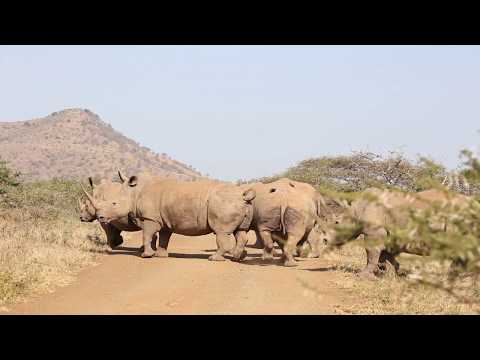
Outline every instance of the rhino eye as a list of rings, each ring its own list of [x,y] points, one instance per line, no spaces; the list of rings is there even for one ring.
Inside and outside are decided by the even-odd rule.
[[[115,202],[113,202],[112,205],[116,206],[118,204]]]

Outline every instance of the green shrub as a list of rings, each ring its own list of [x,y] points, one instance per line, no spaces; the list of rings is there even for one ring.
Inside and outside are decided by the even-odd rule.
[[[13,171],[7,166],[7,162],[3,160],[0,157],[0,194],[2,194],[6,193],[9,188],[14,187],[19,185],[19,181],[20,173],[15,171]]]

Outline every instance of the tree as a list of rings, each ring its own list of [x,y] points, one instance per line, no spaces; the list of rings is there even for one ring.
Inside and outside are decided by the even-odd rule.
[[[268,182],[274,181],[281,177],[287,177],[291,179],[308,183],[316,187],[337,191],[348,192],[357,192],[362,191],[369,187],[391,187],[409,191],[420,191],[432,186],[431,181],[439,182],[446,172],[444,167],[426,158],[420,158],[415,164],[408,160],[403,154],[396,152],[391,152],[386,156],[381,155],[370,152],[354,152],[350,155],[336,156],[326,156],[304,160],[280,174],[273,176],[251,180],[255,181]]]

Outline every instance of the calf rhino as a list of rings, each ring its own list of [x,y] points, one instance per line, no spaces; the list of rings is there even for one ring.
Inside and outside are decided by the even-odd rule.
[[[120,179],[121,183],[109,181],[105,179],[101,180],[100,184],[94,185],[91,177],[88,178],[90,186],[92,190],[92,195],[89,194],[86,189],[82,187],[87,197],[79,200],[80,218],[81,222],[92,222],[97,219],[96,210],[92,204],[92,200],[97,201],[108,198],[112,199],[119,195],[126,178],[119,170],[118,175]],[[115,220],[109,223],[105,223],[99,222],[106,235],[108,245],[113,249],[115,248],[123,243],[122,231],[129,232],[134,232],[142,230],[127,216]],[[143,183],[153,179],[161,179],[160,177],[154,176],[150,173],[145,171],[138,175],[142,179]]]
[[[274,239],[283,250],[284,266],[296,266],[294,255],[298,244],[309,241],[312,248],[312,256],[318,256],[318,243],[319,237],[310,236],[312,231],[320,222],[321,216],[325,216],[326,206],[321,195],[310,185],[294,181],[287,178],[283,178],[269,184],[257,183],[247,185],[255,191],[256,196],[253,202],[253,216],[250,229],[255,231],[258,238],[262,240],[264,247],[263,259],[273,259],[273,249]],[[243,253],[247,236],[241,236],[242,241],[238,241],[234,254],[234,259],[239,259]]]
[[[122,186],[120,193],[114,198],[107,198],[103,200],[91,199],[92,203],[96,210],[97,217],[100,222],[109,224],[118,219],[129,217],[143,230],[143,249],[142,257],[168,257],[167,247],[172,233],[190,236],[198,236],[215,232],[218,247],[216,253],[208,260],[219,261],[225,260],[224,254],[231,253],[235,246],[235,240],[231,237],[232,233],[238,241],[246,235],[245,231],[249,228],[252,216],[252,207],[251,202],[255,197],[255,191],[251,189],[244,189],[235,185],[209,181],[198,181],[188,182],[171,179],[157,180],[142,184],[136,176],[131,176]],[[158,246],[155,246],[158,238]]]
[[[331,227],[326,241],[332,246],[339,246],[362,235],[366,238],[379,239],[381,240],[390,235],[393,229],[407,225],[412,210],[418,213],[431,209],[436,205],[443,206],[447,204],[460,207],[468,205],[471,199],[463,195],[457,195],[450,197],[443,191],[432,189],[413,194],[408,194],[398,191],[382,190],[369,187],[359,199],[353,201],[350,207],[346,208],[345,214],[341,218],[341,223],[353,225],[353,231],[346,236],[339,234]],[[424,245],[419,244],[417,234],[412,234],[415,240],[406,244],[395,250],[390,249],[387,251],[385,245],[366,248],[367,264],[359,275],[372,278],[380,272],[385,270],[386,262],[390,263],[397,273],[400,266],[395,257],[402,253],[406,253],[418,255],[429,255],[429,249]],[[440,222],[436,222],[429,224],[433,231],[447,231],[447,220]]]

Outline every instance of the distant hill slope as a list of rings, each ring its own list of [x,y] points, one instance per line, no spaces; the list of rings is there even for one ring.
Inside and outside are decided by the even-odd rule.
[[[86,109],[68,109],[61,111],[55,112],[46,117],[27,121],[9,122],[0,122],[0,158],[8,161],[11,167],[22,173],[25,180],[44,180],[53,178],[80,179],[90,176],[99,177],[111,177],[119,168],[127,175],[147,170],[155,174],[186,179],[201,178],[201,174],[190,166],[170,158],[167,154],[157,154],[123,135],[101,120],[99,116]]]

